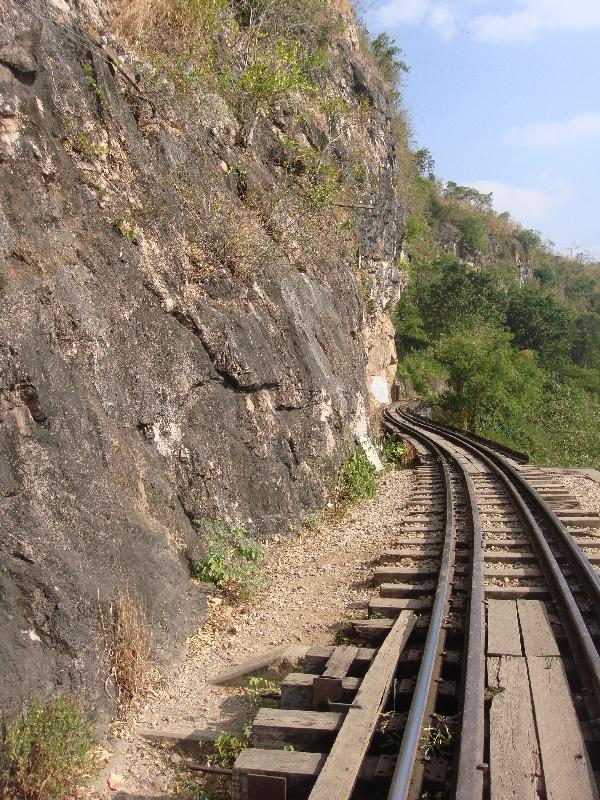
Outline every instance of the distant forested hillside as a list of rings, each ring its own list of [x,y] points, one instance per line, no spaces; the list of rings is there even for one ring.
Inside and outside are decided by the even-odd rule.
[[[410,258],[410,283],[397,306],[395,315],[399,361],[399,378],[405,389],[433,399],[439,416],[475,432],[526,450],[535,461],[570,465],[600,465],[600,264],[588,261],[583,253],[570,258],[555,252],[552,243],[545,242],[539,232],[522,227],[506,213],[494,213],[491,196],[451,182],[443,186],[435,177],[433,161],[427,149],[414,153],[414,170],[407,206],[410,210],[404,225],[404,247]]]

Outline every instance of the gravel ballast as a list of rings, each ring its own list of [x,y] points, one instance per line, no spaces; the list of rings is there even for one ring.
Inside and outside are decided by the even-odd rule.
[[[149,698],[132,728],[169,729],[218,729],[239,732],[252,712],[244,689],[210,684],[211,680],[232,666],[282,645],[333,645],[336,631],[346,619],[365,617],[369,598],[377,592],[370,579],[381,554],[395,545],[407,512],[406,505],[414,480],[412,470],[399,470],[382,475],[377,494],[372,500],[351,509],[343,520],[270,545],[266,549],[269,583],[249,606],[232,606],[218,596],[210,601],[210,621],[191,639],[188,660]],[[165,792],[171,767],[156,749],[140,738],[132,736],[121,757],[120,769],[124,791],[151,796],[159,787]]]

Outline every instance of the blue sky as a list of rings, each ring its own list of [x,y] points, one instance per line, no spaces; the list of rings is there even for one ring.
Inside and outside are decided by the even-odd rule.
[[[430,148],[440,177],[493,192],[496,210],[507,211],[526,226],[537,228],[561,250],[579,246],[600,260],[600,0],[387,0],[363,0],[367,25],[373,34],[386,30],[395,37],[411,67],[403,92],[403,103],[409,113],[417,146]]]

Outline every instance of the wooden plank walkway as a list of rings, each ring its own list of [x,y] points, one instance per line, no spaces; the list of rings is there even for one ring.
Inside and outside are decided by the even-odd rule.
[[[488,689],[493,695],[490,711],[490,775],[492,800],[539,800],[538,787],[540,772],[540,760],[529,686],[526,658],[518,656],[499,656],[487,658]]]
[[[506,655],[513,655],[518,656],[522,655],[521,640],[516,601],[512,600],[496,600],[492,599],[487,601],[487,656]]]
[[[542,787],[548,800],[598,800],[598,792],[560,654],[545,602],[533,599],[488,600],[487,634],[488,640],[487,653],[488,691],[491,695],[490,721],[490,775],[492,800],[537,800]]]

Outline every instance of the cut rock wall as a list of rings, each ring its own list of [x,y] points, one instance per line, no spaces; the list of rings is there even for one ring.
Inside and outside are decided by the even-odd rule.
[[[206,94],[183,106],[174,96],[160,110],[109,64],[102,51],[80,36],[110,37],[104,10],[87,3],[77,12],[65,1],[30,6],[53,19],[29,14],[20,3],[7,0],[0,19],[0,511],[0,660],[3,665],[0,706],[15,708],[25,697],[61,691],[83,691],[99,711],[112,707],[105,690],[105,640],[100,623],[121,588],[133,590],[147,607],[157,658],[168,667],[183,656],[186,638],[206,619],[203,588],[190,581],[190,563],[205,552],[190,519],[199,514],[242,524],[256,537],[297,530],[306,514],[322,506],[332,481],[355,436],[368,430],[369,390],[375,376],[392,377],[392,337],[387,315],[401,288],[396,259],[394,156],[387,102],[379,84],[369,76],[351,42],[341,42],[340,93],[367,95],[373,111],[362,132],[369,144],[373,210],[359,217],[358,247],[367,277],[368,312],[357,271],[355,250],[340,238],[310,253],[298,232],[297,253],[279,248],[260,222],[241,206],[244,191],[268,197],[281,181],[275,155],[287,123],[286,118],[257,126],[250,153],[237,145],[235,118],[219,96]],[[231,253],[231,241],[219,244],[222,258],[207,259],[196,230],[205,231],[213,247],[226,222],[244,238]],[[90,63],[103,97],[91,90],[83,66]],[[235,165],[244,158],[244,186]],[[306,137],[321,135],[308,127]]]

